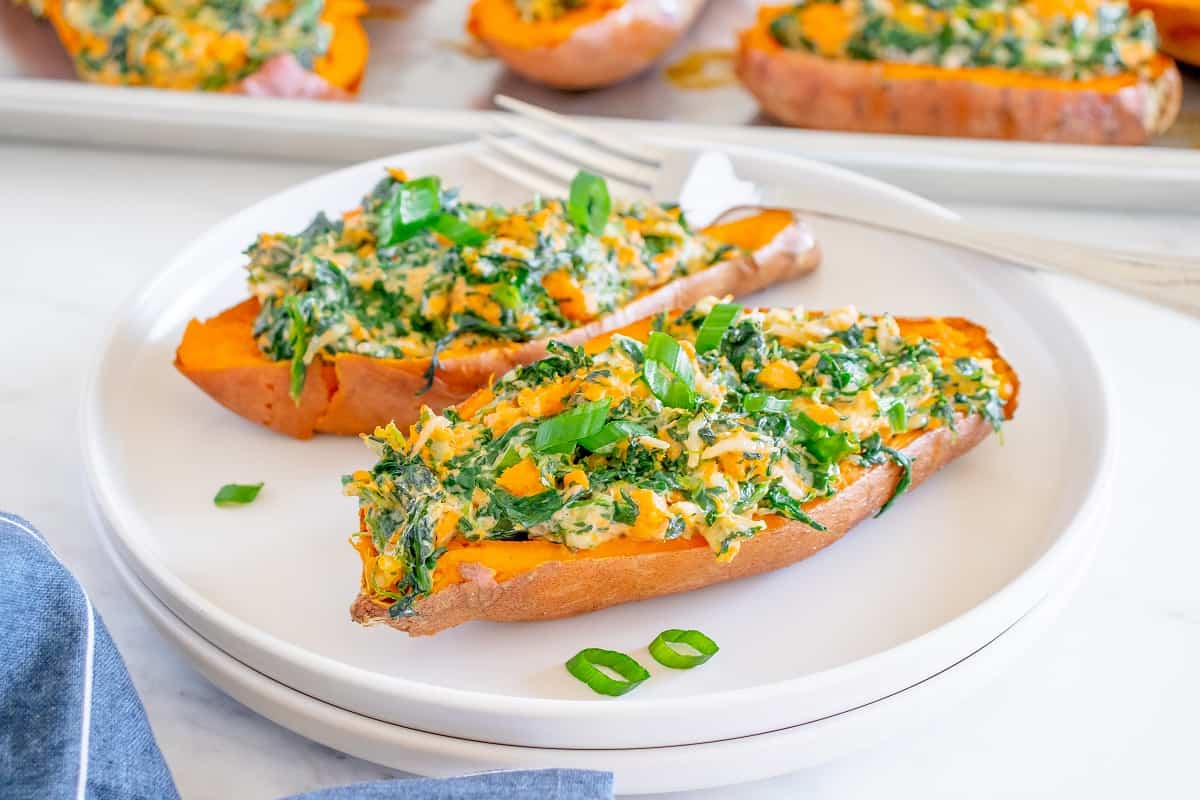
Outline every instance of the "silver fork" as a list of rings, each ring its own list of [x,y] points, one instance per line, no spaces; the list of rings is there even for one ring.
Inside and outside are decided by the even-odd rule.
[[[765,206],[791,209],[804,216],[845,222],[955,246],[1042,271],[1080,277],[1200,317],[1200,257],[1174,256],[1111,250],[976,226],[955,218],[905,212],[901,219],[884,220],[853,208],[815,207],[809,198],[789,187],[763,187],[738,179],[727,156],[714,151],[693,154],[661,148],[639,141],[623,141],[609,129],[601,131],[576,118],[572,118],[499,94],[494,101],[512,114],[498,117],[499,124],[515,137],[482,136],[489,150],[476,156],[484,166],[535,192],[549,196],[566,196],[571,179],[582,168],[605,177],[614,196],[680,204],[691,223],[700,228],[726,215]]]

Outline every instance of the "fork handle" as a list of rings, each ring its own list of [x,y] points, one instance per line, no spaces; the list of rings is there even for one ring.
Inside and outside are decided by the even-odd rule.
[[[1168,256],[1158,257],[1150,254],[1128,253],[1038,237],[991,230],[963,222],[954,222],[946,226],[964,246],[1043,271],[1079,277],[1179,310],[1200,319],[1200,260]]]
[[[1042,271],[1083,278],[1178,310],[1200,319],[1200,258],[1195,258],[1121,252],[1038,237],[993,230],[954,219],[931,220],[927,218],[909,219],[894,223],[870,218],[857,214],[797,207],[785,201],[779,204],[793,210],[801,215],[847,222],[968,249]]]

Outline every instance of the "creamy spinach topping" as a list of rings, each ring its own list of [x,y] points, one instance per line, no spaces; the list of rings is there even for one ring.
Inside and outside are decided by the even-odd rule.
[[[1086,0],[898,0],[806,0],[782,11],[770,25],[771,34],[783,47],[838,58],[936,65],[943,68],[994,67],[1078,80],[1139,70],[1147,66],[1157,51],[1157,36],[1152,16],[1146,11],[1134,14],[1126,3]]]
[[[512,209],[465,202],[433,176],[414,179],[393,170],[363,200],[361,206],[333,221],[321,213],[300,234],[262,234],[248,250],[249,287],[262,304],[253,332],[263,353],[274,360],[293,360],[302,386],[305,367],[317,358],[345,352],[380,358],[427,358],[508,342],[530,341],[570,329],[622,307],[640,295],[741,253],[689,228],[678,207],[610,200],[602,180],[581,173],[568,199],[538,198]]]
[[[598,353],[555,343],[547,359],[514,370],[465,403],[438,416],[427,409],[406,434],[391,425],[363,438],[379,459],[375,467],[344,477],[345,493],[357,496],[376,559],[366,573],[369,591],[400,615],[433,586],[433,572],[444,549],[467,540],[544,540],[582,551],[622,537],[653,542],[700,535],[719,559],[733,559],[743,541],[766,528],[765,516],[778,515],[819,527],[807,514],[807,504],[833,495],[860,469],[889,461],[900,465],[903,477],[896,493],[906,488],[911,463],[899,449],[908,438],[935,426],[953,426],[960,415],[982,414],[998,431],[1004,418],[1003,395],[1010,392],[989,357],[967,345],[931,341],[920,328],[905,330],[890,316],[864,316],[850,307],[817,315],[795,310],[741,311],[710,299],[675,317],[658,316],[640,337],[617,335]]]
[[[315,58],[327,52],[333,31],[320,21],[324,0],[276,0],[272,2],[233,0],[200,3],[195,0],[61,0],[64,20],[81,34],[82,46],[73,58],[82,77],[103,83],[140,85],[179,89],[220,89],[237,82],[259,69],[270,57],[291,52],[304,67],[311,69]]]

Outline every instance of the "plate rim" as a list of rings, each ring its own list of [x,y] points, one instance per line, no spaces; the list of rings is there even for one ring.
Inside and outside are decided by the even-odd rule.
[[[434,733],[370,717],[306,693],[252,667],[204,637],[158,598],[121,556],[113,540],[115,532],[104,519],[92,492],[87,491],[87,513],[95,526],[103,548],[126,591],[155,628],[188,659],[193,667],[219,690],[278,725],[337,750],[371,761],[365,753],[343,750],[333,734],[320,738],[280,718],[308,716],[311,725],[343,735],[348,724],[366,726],[366,737],[385,729],[416,743],[416,755],[426,756],[440,745],[442,759],[453,746],[462,751],[452,756],[464,761],[488,753],[547,755],[570,758],[603,758],[606,762],[648,753],[712,758],[731,748],[792,745],[791,738],[866,714],[873,716],[944,684],[946,674],[963,675],[961,668],[974,669],[982,660],[997,657],[1011,664],[1052,627],[1087,576],[1107,530],[1108,499],[1092,511],[1088,526],[1093,535],[1076,543],[1081,551],[1066,580],[997,636],[957,662],[907,688],[845,711],[775,730],[707,742],[637,748],[559,748],[496,743]],[[633,765],[609,764],[620,794],[689,791],[746,783],[744,778],[717,783],[693,778],[685,783],[657,780],[648,785],[624,786],[630,780],[615,768],[636,769]],[[763,780],[819,765],[887,738],[896,731],[886,730],[838,752],[807,758],[807,763],[793,769],[772,768],[751,776],[748,780]],[[478,764],[475,768],[505,769],[529,767],[495,759],[489,764]],[[245,693],[259,697],[259,705],[251,705],[230,690],[229,684],[239,684]],[[996,650],[1023,636],[1019,650],[995,657]],[[383,765],[430,776],[449,774],[444,770],[414,772],[394,761]],[[991,678],[985,678],[967,691],[983,688]],[[267,698],[268,692],[280,695],[283,699]],[[270,706],[275,713],[265,712],[261,706]],[[602,768],[593,764],[582,768]]]
[[[140,539],[125,532],[136,529],[104,474],[98,437],[104,369],[121,328],[158,288],[176,273],[185,271],[194,252],[245,214],[286,194],[301,192],[333,176],[407,158],[466,155],[483,145],[473,141],[407,151],[330,171],[275,192],[226,217],[187,243],[158,273],[118,307],[93,353],[80,405],[80,426],[84,474],[130,563],[164,605],[179,614],[171,599],[208,623],[274,657],[308,671],[378,690],[382,678],[393,692],[421,692],[423,701],[443,708],[554,720],[579,714],[585,706],[590,717],[613,720],[652,708],[668,713],[681,709],[714,711],[752,696],[768,702],[804,687],[811,691],[856,673],[860,675],[916,649],[950,630],[960,631],[995,610],[1031,583],[1045,579],[1043,573],[1062,569],[1063,546],[1080,536],[1080,519],[1096,504],[1115,469],[1117,420],[1113,393],[1095,352],[1075,320],[1043,287],[1016,269],[1008,277],[1025,284],[1027,303],[1040,304],[1071,337],[1096,385],[1095,399],[1104,425],[1094,468],[1094,480],[1050,547],[1007,584],[970,609],[935,628],[878,652],[828,669],[766,684],[695,695],[652,699],[626,698],[620,703],[598,703],[590,699],[524,697],[442,686],[396,676],[385,676],[320,655],[269,634],[215,605],[168,569]],[[730,155],[782,161],[853,183],[879,196],[888,196],[900,209],[951,218],[955,215],[941,206],[902,189],[852,171],[800,157],[747,146],[716,145]],[[657,144],[694,150],[706,146],[702,141],[655,138]],[[1045,589],[1031,603],[1037,603],[1049,592]]]

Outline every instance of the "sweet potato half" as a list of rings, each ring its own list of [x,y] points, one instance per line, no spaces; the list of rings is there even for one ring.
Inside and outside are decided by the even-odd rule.
[[[350,608],[351,618],[364,625],[381,623],[414,635],[430,635],[474,619],[501,622],[532,621],[572,616],[624,603],[701,588],[708,585],[767,572],[803,560],[838,540],[860,521],[876,513],[892,497],[902,472],[893,462],[865,469],[844,463],[841,488],[833,497],[807,502],[804,511],[825,527],[824,531],[777,516],[766,516],[767,529],[745,541],[735,559],[720,562],[702,537],[648,542],[622,538],[579,552],[548,541],[489,541],[472,543],[454,539],[439,560],[433,576],[433,593],[415,602],[412,616],[391,618],[387,606],[361,591]],[[937,319],[897,319],[902,333],[919,335],[937,343],[943,354],[990,358],[1002,382],[1005,418],[1011,418],[1017,408],[1019,381],[1011,366],[1003,360],[984,328],[960,317]],[[993,429],[982,416],[957,416],[953,432],[944,426],[903,435],[892,443],[912,460],[910,490],[986,438]],[[364,576],[376,553],[368,535],[355,541],[364,563]],[[645,338],[646,327],[635,325],[622,331],[635,338]],[[605,345],[607,336],[588,350]]]
[[[247,95],[324,99],[345,99],[357,92],[365,70],[369,49],[366,33],[359,19],[368,11],[364,0],[326,0],[320,18],[333,32],[327,52],[316,58],[310,71],[305,69],[293,55],[286,53],[270,59],[256,72],[223,90]],[[71,25],[64,13],[62,0],[45,0],[44,10],[63,46],[73,58],[89,46],[88,35]],[[161,88],[201,88],[197,86],[166,86]]]
[[[299,439],[309,438],[316,432],[356,436],[392,421],[404,427],[414,422],[423,404],[437,411],[465,399],[494,376],[543,357],[550,338],[575,345],[655,313],[691,305],[703,296],[747,293],[809,273],[819,264],[819,249],[808,231],[789,211],[769,211],[706,229],[708,235],[752,252],[748,257],[728,260],[649,292],[611,314],[545,339],[490,348],[452,346],[443,351],[431,389],[419,395],[430,359],[384,359],[344,353],[312,363],[298,404],[289,395],[289,362],[269,360],[259,348],[251,333],[260,305],[252,298],[206,321],[191,320],[176,354],[175,367],[202,390],[238,415]]]
[[[467,27],[469,33],[487,45],[498,58],[514,71],[531,80],[561,89],[586,89],[611,85],[637,74],[651,65],[687,31],[704,5],[704,0],[586,0],[557,19],[537,22],[523,20],[513,0],[476,0],[470,11]]]
[[[1153,15],[1159,35],[1161,49],[1179,60],[1200,67],[1200,0],[1131,0],[1130,7],[1136,11],[1149,10]]]
[[[833,59],[783,47],[771,34],[768,26],[783,8],[762,7],[755,25],[741,33],[736,68],[740,79],[768,114],[793,127],[884,133],[1096,144],[1133,145],[1144,143],[1169,128],[1179,113],[1182,95],[1181,77],[1173,61],[1160,55],[1154,59],[1146,76],[1134,73],[1074,81],[997,68],[948,69],[931,65]]]

